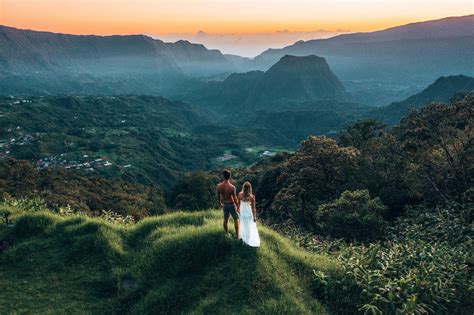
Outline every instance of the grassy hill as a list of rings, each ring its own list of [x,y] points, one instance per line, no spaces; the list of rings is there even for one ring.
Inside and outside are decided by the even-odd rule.
[[[116,225],[101,219],[93,219],[82,216],[61,216],[48,212],[34,212],[2,207],[0,212],[10,212],[15,225],[10,227],[0,226],[0,283],[2,299],[0,313],[102,313],[162,314],[185,313],[273,313],[324,314],[329,311],[314,296],[313,270],[337,276],[339,272],[336,263],[327,257],[308,253],[299,249],[273,231],[261,226],[262,247],[258,249],[249,248],[222,233],[220,212],[216,211],[189,213],[177,213],[146,219],[135,225]]]

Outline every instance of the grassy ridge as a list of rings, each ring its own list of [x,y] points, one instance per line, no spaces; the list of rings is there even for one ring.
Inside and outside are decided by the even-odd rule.
[[[0,254],[0,287],[2,287],[0,313],[22,312],[49,313],[114,313],[121,312],[137,314],[158,313],[299,313],[327,313],[326,308],[318,302],[313,289],[312,270],[333,274],[338,274],[337,264],[328,258],[304,252],[274,232],[260,225],[262,247],[258,249],[249,248],[222,233],[221,214],[217,211],[190,213],[176,213],[147,219],[135,225],[127,226],[115,225],[100,219],[93,219],[79,216],[63,217],[47,212],[25,212],[9,208],[16,225],[0,228],[0,240],[14,240],[14,244]]]

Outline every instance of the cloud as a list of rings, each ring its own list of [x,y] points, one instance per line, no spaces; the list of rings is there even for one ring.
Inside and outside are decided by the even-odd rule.
[[[235,33],[229,34],[217,34],[209,33],[204,30],[200,30],[195,33],[152,34],[150,36],[160,39],[164,41],[169,41],[173,42],[182,39],[187,40],[191,42],[203,44],[208,48],[221,50],[224,53],[241,55],[242,56],[253,57],[259,54],[269,48],[278,48],[290,45],[298,41],[303,40],[319,39],[332,37],[341,34],[350,32],[351,31],[338,29],[337,31],[330,31],[322,29],[314,31],[300,32],[284,29],[272,32],[249,34],[239,34]]]

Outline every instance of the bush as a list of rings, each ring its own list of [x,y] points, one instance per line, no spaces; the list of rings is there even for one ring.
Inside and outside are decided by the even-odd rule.
[[[217,202],[216,193],[216,186],[219,181],[217,176],[199,171],[201,172],[190,173],[185,176],[174,186],[170,195],[170,203],[174,209],[189,210],[196,210],[209,209],[215,207]]]
[[[15,198],[10,196],[9,194],[5,193],[3,197],[3,202],[1,203],[5,206],[13,207],[18,209],[30,211],[44,211],[48,209],[46,202],[41,198],[40,197],[20,198]]]
[[[466,262],[468,251],[461,252],[445,244],[433,244],[425,241],[400,243],[396,242],[390,242],[386,244],[372,244],[367,247],[350,247],[341,255],[340,259],[346,275],[352,279],[361,292],[358,304],[359,310],[375,314],[441,314],[458,313],[463,293],[467,291],[466,284],[468,278]]]
[[[355,191],[346,191],[342,193],[340,197],[332,202],[321,205],[316,212],[316,221],[320,229],[324,232],[332,236],[365,241],[377,239],[382,236],[386,223],[383,219],[383,215],[386,209],[379,198],[371,199],[368,190],[357,190]]]
[[[472,314],[474,307],[472,296],[473,292],[472,273],[472,228],[470,214],[472,207],[454,203],[448,206],[431,209],[422,206],[409,208],[405,215],[388,228],[387,240],[369,244],[352,245],[336,240],[320,240],[310,235],[304,238],[298,237],[302,246],[317,252],[326,253],[330,252],[337,256],[344,272],[343,279],[335,278],[319,272],[314,273],[315,290],[322,294],[335,313],[356,313],[357,310],[365,314]]]

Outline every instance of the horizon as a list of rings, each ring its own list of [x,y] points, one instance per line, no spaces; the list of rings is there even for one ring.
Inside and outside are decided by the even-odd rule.
[[[266,49],[284,47],[297,41],[332,37],[346,33],[375,31],[412,23],[458,16],[466,16],[474,13],[474,3],[469,0],[458,0],[448,3],[441,1],[389,1],[382,4],[373,0],[365,0],[356,4],[340,0],[329,2],[323,0],[313,1],[305,0],[289,1],[283,0],[275,1],[265,0],[256,4],[246,0],[232,0],[225,3],[219,3],[213,0],[195,1],[188,0],[174,1],[165,0],[158,3],[147,0],[139,0],[131,4],[123,0],[107,0],[98,2],[93,0],[73,1],[67,0],[58,5],[56,0],[35,1],[31,0],[16,1],[10,0],[0,0],[0,24],[16,28],[79,35],[123,35],[142,34],[166,41],[174,42],[180,39],[202,44],[211,49],[218,49],[227,54],[235,54],[247,57],[254,57]]]

